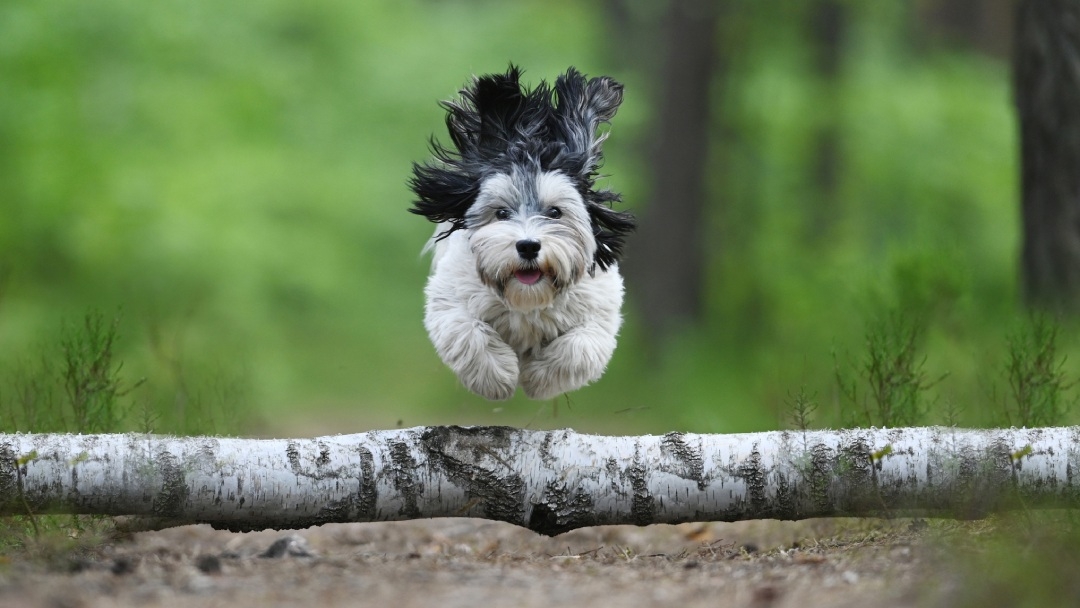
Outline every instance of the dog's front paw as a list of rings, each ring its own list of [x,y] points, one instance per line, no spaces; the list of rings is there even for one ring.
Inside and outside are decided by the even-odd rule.
[[[456,369],[458,377],[468,390],[490,400],[500,401],[510,399],[517,388],[519,372],[517,356],[507,345],[492,346]]]
[[[520,382],[525,392],[530,398],[539,400],[550,399],[578,389],[599,379],[603,374],[614,350],[614,337],[604,333],[576,331],[560,336],[530,358],[522,361]]]
[[[579,388],[598,378],[600,374],[594,374],[590,368],[575,359],[559,359],[547,357],[530,360],[521,367],[521,384],[527,396],[532,399],[539,400],[551,399]]]

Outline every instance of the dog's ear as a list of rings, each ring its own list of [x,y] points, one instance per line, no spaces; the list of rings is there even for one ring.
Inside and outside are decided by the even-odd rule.
[[[604,270],[617,263],[621,257],[626,238],[636,229],[636,219],[631,213],[615,211],[610,207],[611,203],[621,200],[617,193],[606,190],[592,192],[585,203],[592,227],[596,244],[595,262]]]
[[[588,179],[599,167],[602,157],[602,144],[607,134],[596,134],[600,124],[607,122],[614,116],[623,98],[623,86],[610,77],[599,77],[588,80],[574,68],[570,68],[567,72],[556,79],[554,89],[557,100],[555,110],[556,130],[569,155],[578,159],[576,170],[582,178]]]
[[[601,124],[612,120],[623,98],[623,86],[610,77],[586,78],[573,67],[557,79],[554,86],[556,98],[553,132],[565,148],[561,160],[564,167],[573,174],[582,189],[597,246],[594,260],[603,271],[617,263],[621,256],[625,239],[637,227],[633,214],[613,210],[610,204],[619,200],[619,195],[607,190],[593,191],[595,175],[602,161],[602,145],[608,134],[596,133]]]
[[[543,82],[532,90],[524,90],[520,82],[521,70],[512,63],[505,74],[492,74],[474,78],[471,84],[460,92],[460,100],[445,102],[441,104],[448,112],[446,122],[452,139],[460,154],[470,160],[491,160],[503,155],[512,144],[534,137],[543,128],[547,119],[546,113],[550,112],[550,88]]]
[[[435,222],[451,222],[451,229],[442,235],[464,227],[464,217],[478,194],[483,175],[492,160],[504,154],[511,143],[522,134],[539,128],[528,124],[543,125],[544,119],[529,108],[545,104],[529,104],[535,94],[547,99],[550,94],[545,86],[539,91],[525,92],[520,85],[520,70],[511,64],[506,73],[475,77],[470,84],[460,91],[460,99],[439,103],[447,111],[446,124],[453,145],[452,149],[441,145],[433,139],[430,146],[436,162],[413,165],[413,177],[408,184],[419,199],[410,210]]]
[[[436,156],[443,161],[441,165],[423,164],[413,163],[413,176],[409,181],[409,186],[419,198],[408,211],[425,217],[434,223],[451,222],[451,229],[443,234],[443,238],[453,231],[465,227],[465,214],[479,193],[479,181],[472,175],[462,169],[450,152],[446,150],[433,141],[432,146]]]

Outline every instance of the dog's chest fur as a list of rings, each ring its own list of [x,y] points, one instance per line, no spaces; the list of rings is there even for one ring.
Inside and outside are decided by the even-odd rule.
[[[528,359],[564,333],[589,321],[596,323],[606,331],[615,334],[621,322],[620,309],[623,291],[623,282],[616,265],[605,271],[597,269],[593,276],[587,275],[555,296],[551,306],[526,311],[514,310],[492,289],[481,282],[476,271],[476,260],[469,248],[467,235],[458,231],[445,240],[433,244],[435,271],[428,286],[428,298],[443,298],[465,308],[470,316],[489,324],[509,346],[523,359]]]
[[[500,302],[496,302],[487,312],[491,317],[485,319],[511,348],[521,357],[531,355],[536,349],[543,348],[573,325],[569,315],[557,304],[550,308],[525,312],[510,310]]]

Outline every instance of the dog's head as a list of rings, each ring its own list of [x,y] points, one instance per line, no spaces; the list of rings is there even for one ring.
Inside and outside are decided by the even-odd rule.
[[[619,260],[625,238],[636,227],[633,216],[609,207],[620,195],[594,188],[606,134],[597,134],[597,127],[612,118],[622,100],[622,85],[607,77],[587,79],[572,67],[550,87],[544,81],[530,91],[520,84],[520,71],[512,65],[506,73],[479,77],[461,92],[460,100],[443,102],[453,149],[432,141],[433,162],[414,165],[410,186],[419,199],[410,210],[435,222],[446,222],[449,228],[435,237],[441,239],[458,230],[467,229],[481,280],[505,296],[517,308],[533,308],[544,305],[561,289],[600,269],[605,270]]]

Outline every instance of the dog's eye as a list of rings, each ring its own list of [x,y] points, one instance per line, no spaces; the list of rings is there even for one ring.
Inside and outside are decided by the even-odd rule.
[[[550,207],[544,211],[545,217],[552,219],[558,219],[562,217],[562,212],[560,208],[556,207]]]
[[[512,214],[508,208],[503,207],[496,210],[494,214],[496,219],[501,221],[504,220],[508,220]]]

